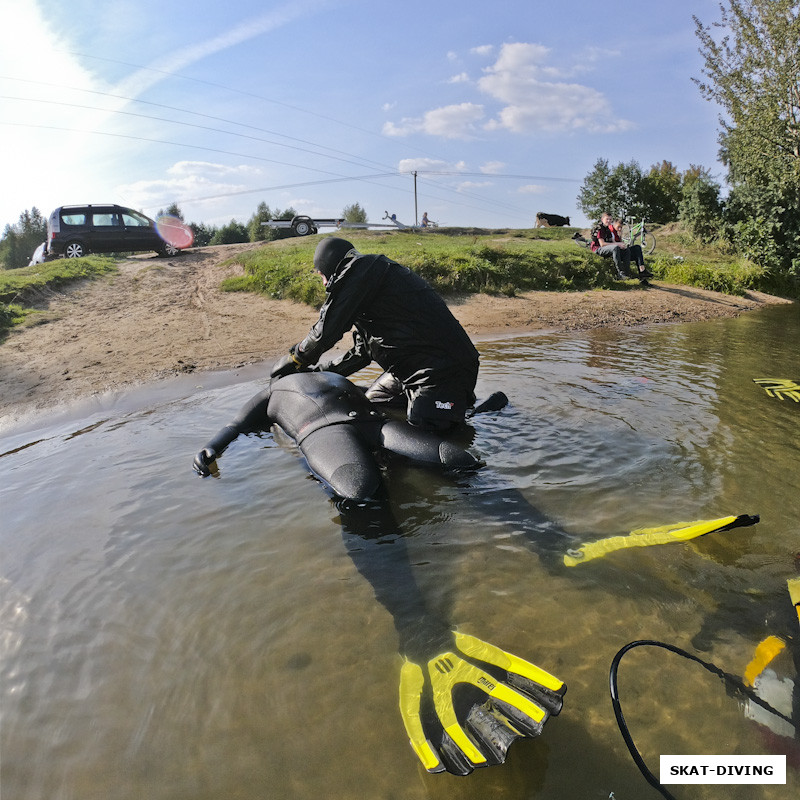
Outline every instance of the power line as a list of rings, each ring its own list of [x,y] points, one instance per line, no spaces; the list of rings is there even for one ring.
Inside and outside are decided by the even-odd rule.
[[[15,100],[22,102],[38,103],[121,115],[183,126],[205,131],[222,134],[278,146],[327,158],[358,166],[366,166],[362,161],[355,161],[322,153],[294,145],[286,144],[263,138],[188,122],[115,109],[106,109],[98,107],[60,101],[56,101],[34,98],[23,98],[15,96],[0,95],[0,99]],[[296,165],[286,164],[286,166],[298,166]]]
[[[377,165],[389,169],[386,165],[306,140],[240,122],[169,105],[93,90],[7,76],[0,76],[4,79],[105,96],[129,102],[134,102],[192,115],[262,132],[311,146],[315,150],[227,130],[171,119],[115,109],[106,109],[59,101],[44,101],[34,98],[6,97],[6,99],[31,102],[41,102],[116,114],[185,126],[287,148],[359,166]],[[394,176],[394,171],[374,176],[350,177],[323,170],[262,157],[202,146],[129,135],[86,130],[77,132],[126,138],[160,144],[188,147],[233,156],[258,160],[335,176],[331,181],[310,182],[287,184],[283,188],[305,186],[345,180],[364,180],[371,182],[370,178]],[[77,53],[73,55],[116,63],[222,89],[229,92],[273,103],[384,139],[376,133],[340,120],[257,94],[171,72],[120,61]],[[429,182],[451,195],[471,197],[482,205],[478,206],[428,193],[431,198],[468,208],[483,209],[490,207],[501,209],[523,216],[528,216],[530,212],[519,207],[457,188],[446,187],[435,181]],[[543,176],[516,175],[499,173],[472,172],[441,170],[417,170],[418,174],[463,177],[479,176],[487,180],[498,178],[567,182],[580,182],[575,179]],[[256,193],[267,189],[255,189],[214,196],[214,199],[241,194]],[[28,126],[46,129],[71,130],[52,126]],[[330,155],[318,150],[324,150],[340,155]],[[191,198],[181,202],[194,202]],[[409,147],[422,153],[418,148]]]
[[[316,148],[352,158],[353,154],[333,148],[308,140],[292,136],[260,127],[176,106],[119,95],[108,92],[27,79],[0,75],[0,79],[90,94],[141,104],[192,115],[202,118],[209,119],[250,129],[309,145]],[[361,158],[362,163],[387,168],[387,165]],[[116,111],[113,109],[96,109],[108,112]],[[33,98],[15,98],[18,99],[33,100]],[[281,143],[275,143],[281,146],[290,147]],[[116,112],[120,113],[133,113],[131,112]],[[39,102],[52,102],[47,100]],[[178,122],[173,120],[168,121]]]

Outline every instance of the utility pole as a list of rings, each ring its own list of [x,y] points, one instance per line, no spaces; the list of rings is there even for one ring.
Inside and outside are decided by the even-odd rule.
[[[417,190],[417,171],[413,171],[414,181],[414,186],[415,208],[415,228],[418,224],[418,213]]]

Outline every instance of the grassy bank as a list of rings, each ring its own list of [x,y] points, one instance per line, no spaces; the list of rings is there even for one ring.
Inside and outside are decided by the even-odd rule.
[[[604,288],[619,290],[634,288],[638,283],[617,281],[609,261],[593,254],[573,241],[574,227],[524,230],[445,229],[433,231],[351,232],[342,233],[363,253],[380,252],[413,269],[443,294],[458,292],[480,292],[512,295],[529,290],[564,291]],[[679,225],[653,229],[658,239],[657,251],[647,258],[647,264],[657,280],[699,287],[740,296],[751,289],[798,298],[797,289],[775,279],[755,264],[728,254],[720,247],[700,244],[684,233]],[[276,298],[288,298],[318,306],[324,298],[324,290],[311,268],[313,252],[320,237],[289,239],[230,259],[244,266],[246,275],[223,282],[224,290],[261,292]]]
[[[115,260],[108,257],[90,256],[82,259],[61,259],[46,263],[10,270],[0,270],[0,335],[16,324],[21,324],[31,314],[36,312],[32,305],[48,292],[57,290],[78,280],[95,277],[112,272],[117,269]]]
[[[626,290],[638,287],[638,282],[616,280],[609,260],[596,256],[573,241],[574,228],[521,229],[501,230],[452,228],[423,231],[347,231],[343,234],[363,253],[383,253],[416,271],[443,294],[481,292],[511,296],[529,290],[566,291],[601,289]],[[736,258],[719,246],[698,244],[676,224],[654,229],[659,247],[646,261],[656,280],[699,287],[735,295],[754,290],[800,299],[800,288],[786,280],[781,280],[751,262]],[[229,260],[243,265],[246,275],[224,281],[222,288],[229,291],[252,291],[318,306],[324,300],[324,290],[312,267],[313,253],[320,236],[279,240],[240,254]],[[94,277],[116,271],[116,261],[109,257],[92,256],[82,259],[56,261],[13,270],[0,270],[0,334],[34,314],[33,304],[47,294],[77,280]]]
[[[438,231],[347,232],[342,234],[362,253],[383,253],[407,266],[424,278],[442,294],[485,292],[512,296],[521,291],[537,289],[555,291],[585,290],[596,288],[625,288],[625,284],[612,280],[611,272],[592,254],[572,241],[573,229],[554,229],[539,230],[505,230],[445,229]],[[319,236],[306,239],[293,239],[275,243],[271,247],[247,252],[230,259],[244,266],[246,274],[223,282],[224,290],[262,292],[276,298],[289,298],[314,305],[322,302],[324,291],[318,277],[313,274],[311,263]]]

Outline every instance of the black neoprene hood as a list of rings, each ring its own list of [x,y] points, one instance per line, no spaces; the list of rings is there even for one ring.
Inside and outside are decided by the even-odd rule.
[[[322,240],[316,248],[313,261],[315,270],[319,272],[327,278],[330,278],[345,257],[354,247],[349,241],[334,237],[330,237]]]

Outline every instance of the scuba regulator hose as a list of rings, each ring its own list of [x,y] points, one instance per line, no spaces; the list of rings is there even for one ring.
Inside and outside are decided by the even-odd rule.
[[[722,679],[728,689],[737,694],[746,696],[749,700],[792,725],[797,732],[797,725],[793,720],[775,709],[762,699],[739,678],[722,670],[713,664],[709,663],[674,645],[654,640],[637,640],[629,643],[619,650],[612,661],[609,673],[610,694],[617,723],[624,740],[631,755],[638,768],[649,784],[668,800],[677,799],[664,787],[650,770],[636,747],[623,715],[618,688],[618,673],[620,662],[625,654],[635,648],[645,646],[662,648],[699,664],[708,671]]]

